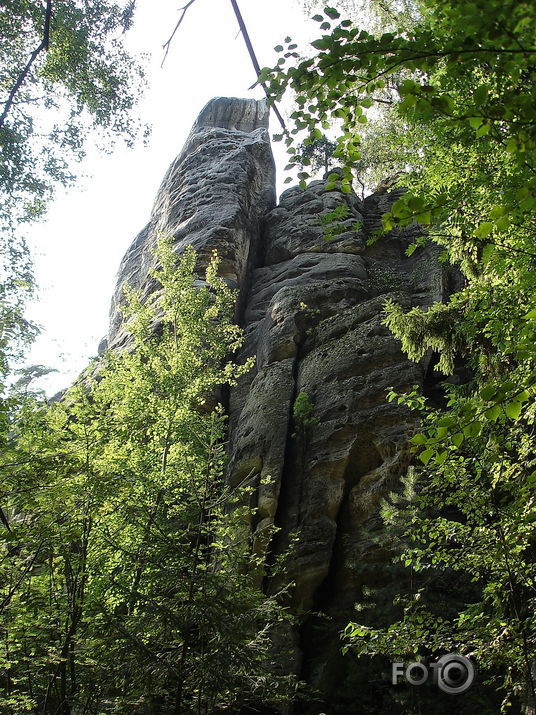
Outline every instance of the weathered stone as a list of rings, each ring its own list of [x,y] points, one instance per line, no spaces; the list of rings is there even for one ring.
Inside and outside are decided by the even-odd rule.
[[[170,167],[158,191],[150,221],[132,243],[120,265],[116,292],[112,304],[108,345],[115,348],[127,339],[121,329],[121,317],[117,307],[121,300],[123,283],[127,282],[148,295],[155,289],[148,273],[153,261],[152,253],[157,237],[162,234],[172,236],[178,255],[190,244],[199,252],[201,269],[213,250],[217,249],[221,262],[221,272],[233,287],[243,288],[248,277],[248,271],[255,265],[260,242],[260,222],[275,203],[274,164],[267,130],[268,108],[265,101],[219,98],[208,103],[199,116],[181,152]]]
[[[370,242],[382,214],[399,195],[399,190],[376,193],[362,201],[355,195],[327,189],[324,181],[313,182],[307,189],[289,188],[274,208],[274,170],[267,132],[267,108],[263,101],[216,99],[204,108],[181,152],[163,179],[148,226],[138,235],[121,264],[112,310],[109,344],[116,347],[127,340],[117,310],[123,283],[129,281],[149,295],[154,288],[148,276],[155,237],[162,232],[173,236],[178,254],[191,244],[199,251],[201,267],[215,247],[221,256],[221,272],[239,291],[238,315],[246,334],[240,361],[253,356],[255,365],[229,393],[229,481],[233,486],[248,479],[254,486],[253,549],[269,562],[288,552],[285,575],[265,580],[267,591],[276,592],[284,582],[294,581],[287,598],[302,624],[290,633],[278,632],[277,642],[288,644],[278,666],[306,678],[332,704],[337,701],[339,630],[351,619],[354,606],[385,556],[374,538],[381,526],[380,501],[395,487],[409,462],[407,439],[415,425],[410,411],[385,399],[391,386],[400,391],[424,381],[427,359],[416,365],[405,358],[398,342],[382,324],[383,304],[388,297],[409,307],[443,299],[449,286],[433,249],[420,249],[408,258],[404,251],[419,231],[417,225]],[[305,426],[293,420],[294,401],[304,391],[313,407],[313,421]],[[332,241],[325,240],[325,217],[340,206],[346,206]],[[312,611],[325,614],[329,626],[318,632]],[[264,536],[274,524],[279,530],[271,541]]]
[[[325,191],[325,182],[314,182],[307,190],[291,189],[282,195],[279,205],[266,215],[264,261],[253,274],[245,306],[244,323],[247,338],[242,357],[255,356],[255,367],[231,396],[230,475],[244,475],[248,468],[254,471],[258,456],[259,479],[269,473],[275,479],[268,496],[260,488],[257,504],[263,529],[272,519],[279,531],[266,553],[269,560],[288,551],[286,574],[268,583],[271,593],[292,579],[290,602],[303,624],[289,639],[300,646],[292,662],[300,664],[298,673],[333,700],[337,685],[337,668],[328,667],[329,660],[340,656],[339,630],[352,618],[353,608],[376,565],[385,559],[374,538],[381,526],[380,501],[397,486],[409,463],[407,441],[415,422],[408,409],[386,401],[390,387],[402,391],[424,380],[426,361],[419,365],[407,361],[398,342],[382,324],[383,303],[389,297],[407,306],[425,305],[442,298],[446,289],[442,270],[433,252],[426,248],[407,258],[404,252],[419,228],[394,233],[367,246],[367,239],[378,226],[381,214],[397,198],[398,192],[369,197],[364,201],[338,191]],[[347,219],[333,241],[326,242],[321,217],[342,204],[348,205]],[[314,423],[304,427],[294,423],[291,409],[298,393],[305,391],[314,407]],[[322,628],[319,642],[309,612],[322,610],[332,627]],[[373,570],[362,569],[366,562]]]
[[[327,253],[361,254],[365,248],[365,235],[361,230],[358,234],[350,228],[356,223],[363,225],[362,204],[354,194],[344,194],[338,191],[325,191],[325,181],[317,181],[311,183],[307,190],[296,188],[289,189],[282,194],[278,205],[266,218],[266,264],[270,265],[299,255],[305,252]],[[335,240],[328,242],[324,237],[325,231],[320,219],[341,205],[348,206],[348,217],[337,224],[344,226],[346,230],[336,236]]]

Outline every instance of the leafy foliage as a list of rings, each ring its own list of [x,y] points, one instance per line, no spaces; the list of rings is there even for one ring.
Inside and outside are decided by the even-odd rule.
[[[84,143],[90,129],[102,130],[109,140],[122,136],[131,141],[137,131],[137,123],[131,112],[137,97],[142,72],[140,66],[126,50],[121,34],[132,25],[133,2],[119,3],[97,0],[82,3],[75,1],[40,3],[7,1],[0,15],[0,35],[2,39],[0,54],[0,145],[2,153],[0,172],[0,218],[3,224],[13,224],[16,220],[33,218],[41,213],[55,185],[68,183],[73,178],[71,160],[81,160]]]
[[[412,660],[462,649],[475,659],[484,682],[503,692],[503,707],[512,706],[512,700],[530,702],[532,657],[536,648],[535,596],[536,570],[533,556],[534,480],[536,463],[533,450],[534,406],[519,420],[518,409],[483,413],[482,420],[463,427],[464,413],[460,398],[452,396],[448,415],[428,410],[425,425],[429,428],[412,439],[418,447],[420,462],[429,467],[410,470],[403,494],[392,494],[382,507],[391,546],[398,543],[396,560],[412,570],[412,589],[397,595],[399,614],[388,626],[381,629],[354,623],[346,628],[346,636],[360,654],[381,655]],[[446,580],[457,583],[458,597],[465,595],[457,610],[445,609],[445,596],[437,599],[437,583],[443,581],[443,595],[446,591]],[[393,396],[402,403],[415,408],[415,396]],[[469,580],[476,588],[467,592]]]
[[[70,0],[38,2],[27,0],[6,0],[0,4],[0,351],[0,395],[2,395],[7,372],[37,331],[23,317],[25,303],[32,296],[33,280],[30,260],[20,224],[42,216],[56,187],[70,184],[75,177],[74,165],[83,158],[85,145],[90,136],[105,148],[121,137],[131,143],[139,130],[139,123],[132,111],[143,83],[143,72],[138,62],[126,51],[123,34],[131,25],[134,7],[133,1],[118,3],[105,0]]]
[[[188,249],[178,265],[168,242],[161,242],[157,254],[160,266],[152,272],[161,289],[157,302],[147,303],[127,288],[124,312],[132,342],[126,350],[108,354],[57,402],[47,406],[26,398],[16,415],[16,430],[2,467],[2,501],[9,520],[1,542],[0,588],[2,712],[106,712],[179,712],[206,713],[233,708],[263,696],[266,703],[286,696],[286,679],[273,676],[268,645],[270,627],[286,617],[274,599],[264,597],[251,575],[259,566],[240,525],[249,519],[248,483],[231,490],[223,482],[225,417],[215,395],[220,386],[231,385],[250,365],[238,367],[225,360],[242,343],[240,329],[232,323],[235,296],[218,275],[216,255],[207,267],[206,286],[195,287],[196,252]]]
[[[341,203],[333,209],[321,215],[319,220],[322,227],[324,240],[330,242],[336,240],[339,236],[352,230],[359,231],[362,225],[359,222],[351,220],[349,206],[345,203]],[[334,184],[340,177],[339,172],[333,172],[327,175],[327,181]]]
[[[529,250],[532,238],[530,215],[534,208],[534,86],[534,18],[527,3],[500,4],[433,2],[421,2],[422,19],[408,34],[385,33],[379,38],[355,27],[346,19],[333,26],[340,16],[335,9],[326,8],[324,34],[312,44],[319,54],[284,69],[285,64],[298,59],[298,52],[286,50],[276,70],[263,69],[263,77],[270,78],[272,94],[279,96],[289,87],[298,94],[292,135],[306,129],[311,141],[329,120],[339,119],[342,129],[335,156],[345,161],[348,173],[358,167],[361,160],[359,126],[367,123],[366,111],[378,100],[376,93],[388,88],[396,93],[395,110],[407,123],[414,152],[410,192],[400,198],[384,221],[385,229],[415,221],[436,226],[431,235],[449,245],[451,257],[469,262],[484,245],[501,246],[508,255],[515,241],[518,249]],[[400,66],[412,75],[398,83]],[[285,140],[295,155],[292,137]]]
[[[444,409],[433,409],[417,394],[395,397],[422,414],[424,430],[413,438],[420,465],[403,506],[394,496],[385,516],[402,542],[400,563],[423,575],[423,591],[409,593],[401,613],[389,627],[350,625],[347,634],[360,653],[413,656],[456,649],[473,654],[494,685],[502,687],[505,707],[518,697],[530,709],[535,697],[531,667],[535,651],[533,537],[535,346],[536,331],[534,230],[536,133],[536,21],[531,5],[525,2],[419,0],[409,9],[411,22],[405,22],[396,3],[382,3],[393,11],[389,31],[369,32],[342,18],[337,8],[327,7],[315,17],[323,33],[311,44],[317,53],[304,59],[287,45],[277,66],[260,74],[278,98],[289,89],[297,95],[293,129],[285,139],[293,163],[297,154],[295,143],[304,131],[310,139],[334,122],[341,129],[334,154],[346,168],[342,191],[351,191],[352,176],[371,164],[362,128],[380,115],[394,128],[385,135],[387,157],[400,156],[394,166],[407,190],[382,218],[384,231],[418,222],[426,233],[407,249],[410,255],[430,240],[442,247],[441,260],[456,265],[463,275],[463,287],[446,302],[406,312],[392,301],[386,304],[386,323],[413,361],[433,355],[439,371],[450,375],[461,358],[469,375],[467,384],[445,386]],[[426,602],[433,573],[444,578],[454,573],[472,581],[476,588],[449,616],[443,617]],[[302,187],[309,177],[301,172]],[[385,119],[385,104],[392,109]]]
[[[302,391],[297,396],[294,402],[293,409],[293,418],[296,424],[300,425],[303,428],[313,424],[317,421],[314,417],[314,406],[310,398],[307,393]]]
[[[299,164],[302,169],[310,165],[312,172],[317,172],[323,169],[324,173],[328,173],[336,146],[335,142],[331,141],[328,137],[320,133],[320,136],[316,136],[314,140],[306,139],[303,144],[298,148]]]

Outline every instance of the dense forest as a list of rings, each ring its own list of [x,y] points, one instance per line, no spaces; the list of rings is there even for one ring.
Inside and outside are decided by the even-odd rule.
[[[36,330],[24,313],[35,286],[23,227],[44,214],[58,187],[72,184],[88,136],[97,131],[104,142],[138,141],[143,133],[134,108],[145,81],[142,61],[130,55],[122,39],[135,20],[135,2],[6,0],[0,3],[0,220],[2,224],[0,306],[0,713],[307,713],[536,712],[535,420],[536,370],[535,230],[536,184],[536,17],[531,3],[517,0],[398,0],[302,4],[318,25],[318,37],[309,48],[282,37],[276,67],[263,67],[257,75],[271,106],[293,106],[274,139],[287,145],[289,178],[304,191],[322,171],[326,190],[361,196],[395,190],[368,245],[417,226],[407,257],[430,246],[453,279],[448,299],[409,308],[389,295],[382,304],[382,321],[412,363],[430,359],[433,388],[387,389],[383,399],[411,415],[410,459],[397,487],[381,501],[382,528],[373,535],[384,556],[381,576],[340,632],[339,645],[361,693],[353,707],[323,701],[294,669],[285,668],[285,628],[301,617],[293,610],[286,552],[267,559],[249,530],[256,517],[250,494],[258,487],[248,475],[237,483],[227,480],[228,426],[225,397],[253,367],[253,359],[236,360],[245,332],[236,322],[237,291],[221,276],[221,256],[213,252],[199,272],[200,257],[191,246],[177,258],[170,235],[159,238],[150,275],[157,301],[126,285],[120,310],[129,348],[104,351],[69,389],[50,401],[33,383],[45,368],[19,366]],[[408,686],[387,697],[392,662],[426,663],[447,653],[462,654],[476,664],[479,688],[473,696],[447,695],[439,702],[431,690]],[[292,408],[295,444],[304,445],[316,419],[314,403],[301,391]],[[348,228],[348,214],[338,207],[321,219],[326,245]],[[276,524],[263,531],[265,544],[278,539]]]

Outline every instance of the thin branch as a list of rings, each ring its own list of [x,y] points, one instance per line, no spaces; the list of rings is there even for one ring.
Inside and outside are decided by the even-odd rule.
[[[2,508],[0,506],[0,519],[7,530],[9,533],[11,530],[8,520]]]
[[[32,52],[26,65],[17,79],[12,89],[4,106],[4,109],[0,117],[0,129],[4,125],[7,115],[13,103],[16,94],[26,79],[31,69],[33,64],[41,52],[48,50],[50,38],[50,28],[52,13],[52,0],[47,0],[45,15],[42,41],[36,49]]]
[[[386,105],[391,106],[395,103],[394,102],[393,100],[388,100],[382,99],[375,97],[371,97],[371,98],[374,102],[381,103]]]
[[[161,68],[164,64],[168,54],[174,37],[179,28],[182,23],[189,8],[193,5],[196,0],[188,0],[190,1],[185,5],[178,10],[182,13],[179,18],[172,33],[166,43],[162,46],[165,51],[165,53],[161,64]]]
[[[33,567],[42,548],[45,539],[41,539],[33,556],[28,563],[19,578],[16,582],[11,588],[8,593],[0,604],[0,613],[8,606],[12,599],[17,589],[20,585],[26,576],[30,571]]]
[[[232,5],[242,34],[257,76],[261,73],[261,69],[257,59],[244,21],[236,0],[231,0]]]
[[[241,33],[243,37],[257,77],[260,75],[261,69],[251,42],[247,28],[236,0],[230,0],[239,25],[240,31],[237,35]],[[180,10],[181,14],[168,40],[164,43],[163,48],[165,51],[161,66],[163,66],[168,55],[173,40],[184,19],[189,8],[193,5],[196,0],[189,0]],[[260,82],[263,88],[270,105],[274,112],[284,132],[286,132],[286,126],[283,118],[278,109],[275,105],[265,82]]]
[[[258,78],[261,72],[261,69],[252,44],[244,21],[236,0],[230,0],[241,31],[253,65]],[[264,90],[267,98],[284,132],[286,132],[286,126],[284,120],[275,104],[270,100],[272,99],[265,82],[260,83]]]
[[[536,254],[525,250],[497,242],[498,241],[488,240],[486,244],[492,245],[504,250],[521,254],[526,255],[532,258],[536,258]],[[457,239],[461,237],[451,233],[440,233],[432,230],[431,237],[437,237],[450,238]],[[474,236],[470,239],[476,243]]]

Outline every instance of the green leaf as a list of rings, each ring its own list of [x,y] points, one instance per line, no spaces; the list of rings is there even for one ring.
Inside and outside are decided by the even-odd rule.
[[[447,451],[443,450],[435,456],[435,462],[440,465],[444,463],[447,457]]]
[[[484,414],[487,420],[492,422],[496,421],[499,416],[501,412],[501,409],[499,405],[495,405],[486,410]]]
[[[479,436],[482,430],[482,425],[479,421],[475,421],[467,425],[463,430],[464,435],[468,438],[474,438]]]
[[[434,450],[432,449],[428,449],[424,451],[419,455],[419,458],[425,466],[426,465],[427,465],[434,454]]]
[[[430,211],[426,211],[420,213],[415,217],[418,222],[424,225],[428,225],[430,224],[432,220],[432,216]]]
[[[464,435],[462,432],[458,432],[452,436],[451,439],[452,443],[457,447],[458,447],[463,443],[464,439]]]
[[[485,103],[487,101],[488,97],[489,90],[487,85],[480,85],[475,91],[473,95],[473,99],[476,105],[480,105]]]
[[[492,232],[493,228],[493,224],[490,222],[482,222],[475,231],[475,236],[478,238],[484,238],[488,236]]]
[[[496,224],[496,229],[500,232],[504,232],[509,228],[510,224],[510,218],[507,216],[503,216],[496,221],[495,226]]]
[[[505,214],[506,210],[507,209],[503,206],[494,205],[489,214],[491,219],[495,219],[499,218]]]
[[[260,73],[257,79],[257,82],[266,82],[270,77],[272,72],[271,69],[267,68],[263,68]]]
[[[488,264],[493,255],[495,251],[495,248],[493,244],[488,244],[483,248],[482,253],[482,262],[486,264],[487,262]]]
[[[484,121],[482,117],[471,117],[467,119],[469,123],[473,129],[478,130],[483,123],[483,121]]]
[[[332,19],[337,19],[340,17],[340,13],[335,8],[331,7],[325,7],[324,9],[324,13],[329,17]]]
[[[529,212],[533,211],[536,206],[536,198],[534,197],[529,197],[522,200],[519,205],[520,209],[524,212]]]
[[[513,138],[511,138],[507,141],[506,146],[506,150],[507,152],[512,154],[517,153],[519,148],[517,140]]]
[[[403,217],[406,213],[406,202],[405,198],[401,198],[394,202],[391,208],[391,212],[394,217],[397,218]]]
[[[451,415],[445,415],[440,418],[437,423],[439,426],[448,428],[453,427],[457,425],[457,419]]]
[[[325,38],[320,38],[310,43],[316,49],[323,50],[327,49],[330,45],[330,42]]]
[[[497,393],[497,389],[495,385],[488,385],[480,390],[480,396],[484,401],[488,401],[492,399]]]
[[[412,211],[417,212],[424,207],[424,198],[416,196],[411,196],[407,201],[407,205]]]
[[[414,107],[417,101],[417,97],[412,94],[407,94],[398,106],[400,110],[404,111],[413,107]]]
[[[515,401],[505,405],[504,409],[508,417],[512,419],[517,420],[521,414],[522,406],[521,402]]]

